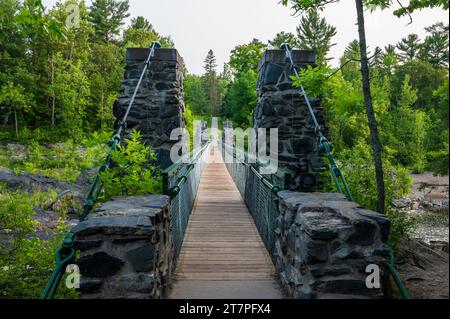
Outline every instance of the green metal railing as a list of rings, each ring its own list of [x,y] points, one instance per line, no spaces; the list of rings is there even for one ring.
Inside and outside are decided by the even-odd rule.
[[[334,181],[339,192],[344,194],[344,190],[347,197],[350,201],[354,201],[352,194],[342,171],[336,163],[332,154],[332,146],[323,134],[322,129],[317,120],[309,99],[303,86],[300,86],[300,93],[304,98],[308,108],[311,118],[314,123],[315,129],[319,137],[319,142],[321,150],[328,160],[329,165],[333,180]],[[387,266],[401,294],[404,299],[410,299],[410,295],[403,284],[398,274],[395,269],[395,262],[394,255],[391,248],[386,245],[385,252],[388,255],[389,259]],[[300,80],[300,77],[292,57],[292,51],[288,44],[283,44],[280,48],[286,51],[286,57],[291,64],[291,68],[296,78]]]
[[[350,201],[353,201],[353,197],[344,175],[342,171],[337,164],[332,154],[332,146],[325,136],[323,132],[322,128],[319,124],[309,98],[303,86],[300,86],[300,95],[304,97],[311,118],[314,124],[315,130],[319,138],[319,143],[322,153],[326,156],[334,182],[337,188],[340,193],[344,193],[345,189],[345,194]],[[285,50],[286,56],[290,64],[292,70],[296,78],[300,80],[300,76],[298,72],[295,64],[292,57],[292,50],[288,44],[282,44],[281,49]]]
[[[198,151],[187,155],[163,171],[163,193],[171,197],[171,231],[175,252],[175,258],[177,258],[180,252],[189,219],[198,190],[201,176],[205,166],[205,159],[211,143],[207,143]]]
[[[266,248],[274,263],[276,262],[275,239],[276,219],[278,215],[277,194],[284,189],[289,172],[281,168],[274,174],[269,177],[261,174],[257,168],[267,165],[255,156],[252,156],[252,163],[249,163],[249,154],[245,152],[238,150],[222,142],[220,148],[225,164],[239,191],[253,219]],[[233,160],[231,162],[226,160],[226,153],[232,156]]]
[[[144,76],[151,62],[151,58],[154,57],[155,51],[161,45],[157,42],[153,42],[149,49],[150,51],[148,56],[144,63],[140,77],[123,118],[119,123],[117,131],[108,143],[109,149],[103,163],[99,169],[84,200],[83,210],[81,216],[80,214],[79,222],[83,222],[92,211],[98,199],[103,187],[100,176],[110,165],[112,152],[116,149],[121,139],[121,136],[126,125],[127,119],[139,89]],[[66,235],[60,248],[55,253],[55,258],[56,266],[51,275],[41,296],[42,299],[52,299],[55,295],[67,266],[70,264],[74,263],[76,252],[74,248],[74,234],[70,232]]]

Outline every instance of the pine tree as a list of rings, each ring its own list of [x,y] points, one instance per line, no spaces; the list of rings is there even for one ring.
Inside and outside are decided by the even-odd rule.
[[[142,16],[138,16],[138,17],[132,19],[131,22],[131,28],[136,29],[141,29],[146,31],[155,32],[153,27],[151,23],[146,19]]]
[[[218,111],[219,105],[219,92],[217,74],[216,70],[217,66],[216,59],[212,50],[209,51],[204,61],[204,66],[205,72],[204,76],[205,90],[208,97],[210,110],[210,116],[216,115]]]
[[[113,40],[115,36],[119,35],[121,26],[124,25],[124,19],[129,17],[129,4],[128,0],[94,0],[90,9],[89,17],[94,27],[96,41],[101,42],[107,42]]]
[[[285,43],[289,44],[291,48],[297,48],[299,44],[297,39],[295,35],[292,33],[282,31],[284,32],[277,33],[277,34],[273,40],[268,40],[269,45],[275,49],[280,49],[281,45]]]
[[[335,27],[328,24],[325,19],[320,17],[318,10],[308,10],[307,15],[302,16],[298,27],[297,28],[297,34],[299,41],[300,49],[314,50],[317,54],[317,60],[318,64],[326,63],[326,57],[331,47],[335,45],[335,43],[331,43],[332,38],[336,35],[337,32]]]
[[[420,54],[421,59],[427,61],[436,67],[448,67],[449,63],[449,25],[445,26],[442,21],[424,29],[430,34],[425,38]]]
[[[399,51],[398,56],[399,60],[403,62],[407,62],[412,60],[416,58],[419,54],[420,48],[421,48],[420,39],[418,35],[416,34],[411,34],[404,38],[398,43],[397,43],[396,47]]]

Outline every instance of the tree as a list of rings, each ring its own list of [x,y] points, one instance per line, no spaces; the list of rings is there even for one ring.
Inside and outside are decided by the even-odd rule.
[[[104,128],[106,122],[112,119],[112,97],[116,95],[119,90],[121,80],[123,76],[123,59],[121,50],[115,45],[111,43],[106,43],[104,44],[92,44],[92,50],[93,54],[92,59],[92,64],[90,80],[90,90],[92,98],[94,102],[94,107],[90,108],[87,113],[88,117],[93,119],[97,118],[102,129]],[[94,120],[89,123],[95,124]]]
[[[133,47],[149,47],[152,42],[156,41],[160,42],[162,48],[172,48],[175,46],[173,41],[170,36],[162,36],[155,30],[150,22],[142,16],[138,16],[137,18],[133,18],[129,27],[124,31],[123,38],[123,42],[122,46],[126,48]]]
[[[155,32],[153,27],[151,23],[146,19],[142,16],[138,16],[138,17],[132,19],[131,22],[131,28],[136,29],[140,29],[148,31],[152,31]]]
[[[23,111],[30,107],[32,97],[28,95],[25,91],[24,87],[20,85],[16,85],[12,82],[9,82],[1,86],[0,91],[0,111],[2,107],[6,108],[4,119],[5,125],[9,120],[10,116],[13,115],[14,126],[16,135],[20,134],[19,133],[19,125],[18,114]]]
[[[399,42],[397,43],[396,48],[397,48],[399,52],[398,54],[399,60],[403,62],[407,62],[412,60],[418,57],[420,49],[421,49],[421,45],[419,36],[416,34],[411,34],[404,38]]]
[[[418,99],[413,105],[414,108],[428,110],[433,107],[433,92],[448,78],[447,71],[442,68],[436,68],[426,61],[414,60],[403,64],[396,66],[392,82],[393,99],[394,105],[398,105],[398,92],[401,92],[403,83],[404,83],[406,77],[410,78],[409,82],[412,87],[417,93]]]
[[[325,19],[320,17],[318,10],[312,9],[314,10],[308,10],[306,14],[301,17],[300,23],[297,29],[297,33],[299,41],[299,45],[301,49],[312,50],[316,52],[318,64],[326,63],[326,57],[331,47],[335,45],[335,43],[331,43],[332,38],[336,35],[336,28],[328,24]]]
[[[344,79],[350,82],[361,81],[360,62],[359,64],[360,54],[360,49],[358,40],[354,40],[348,44],[344,51],[344,53],[340,60],[341,71]]]
[[[90,8],[89,16],[95,30],[96,41],[101,42],[107,42],[113,40],[115,36],[119,35],[121,26],[124,25],[124,19],[129,17],[129,4],[128,0],[94,0]]]
[[[218,82],[216,68],[217,68],[216,59],[212,50],[209,50],[204,62],[205,75],[204,73],[205,92],[208,98],[210,111],[210,116],[217,115],[219,104],[219,95]]]
[[[196,75],[186,74],[184,81],[184,100],[187,106],[189,105],[194,115],[206,115],[209,113],[208,106],[208,99],[206,94],[204,85],[202,77]]]
[[[421,50],[420,55],[422,59],[429,62],[435,67],[448,67],[449,63],[448,61],[449,57],[449,25],[445,26],[442,21],[424,29],[430,34],[425,39]]]
[[[251,69],[237,74],[235,80],[229,86],[227,94],[224,99],[224,108],[226,117],[232,119],[236,126],[245,127],[251,126],[252,120],[252,113],[256,105],[256,90],[255,90],[257,79],[257,74],[258,73]]]
[[[282,32],[276,34],[275,38],[273,40],[269,40],[268,42],[271,47],[275,49],[280,49],[281,45],[285,43],[290,44],[288,45],[292,48],[297,48],[299,45],[298,41],[296,37],[293,33],[287,32],[282,31]]]
[[[377,185],[378,199],[377,210],[381,213],[385,213],[385,196],[384,177],[381,153],[381,146],[375,114],[373,107],[370,84],[368,58],[366,41],[364,15],[364,8],[362,0],[355,0],[357,15],[359,39],[360,51],[360,59],[362,78],[362,84],[366,108],[366,112],[370,131],[372,148],[373,152]],[[300,10],[316,10],[331,2],[327,0],[291,0],[293,7],[296,12]],[[288,5],[288,0],[281,0],[284,5]]]
[[[58,113],[58,117],[61,121],[66,132],[68,134],[72,137],[76,138],[83,132],[86,113],[86,109],[90,102],[90,87],[88,78],[83,69],[80,60],[76,63],[70,61],[64,60],[60,54],[55,57],[56,63],[54,90],[59,111]]]
[[[233,69],[237,73],[241,72],[245,72],[249,70],[254,70],[256,73],[258,70],[258,64],[267,47],[264,43],[257,39],[253,39],[250,43],[236,46],[231,52],[229,64]]]

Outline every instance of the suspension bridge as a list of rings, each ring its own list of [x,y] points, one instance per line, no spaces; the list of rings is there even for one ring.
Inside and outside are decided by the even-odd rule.
[[[109,144],[110,150],[100,171],[104,171],[110,164],[112,150],[134,129],[140,130],[147,143],[157,152],[163,171],[163,194],[116,198],[99,206],[95,204],[103,186],[98,174],[87,196],[79,224],[72,229],[56,254],[56,266],[43,293],[42,298],[54,298],[68,265],[77,264],[81,272],[80,298],[221,298],[225,299],[326,298],[383,298],[385,291],[378,286],[369,287],[366,282],[368,265],[376,265],[383,274],[391,274],[404,298],[409,297],[394,269],[392,254],[386,245],[390,222],[385,216],[365,209],[354,202],[344,176],[331,155],[331,147],[324,134],[320,100],[307,97],[305,90],[292,87],[291,75],[299,76],[297,68],[314,65],[314,52],[292,50],[288,46],[267,52],[259,64],[258,104],[255,110],[255,128],[279,128],[279,170],[273,175],[262,175],[259,169],[267,164],[221,139],[202,142],[204,146],[173,164],[169,158],[170,149],[176,142],[169,138],[171,130],[184,125],[182,93],[183,89],[182,60],[175,49],[161,49],[155,42],[150,49],[128,49],[127,66],[119,100],[115,103],[116,131]],[[322,155],[327,159],[332,180],[336,183],[337,193],[317,193],[318,169],[323,167]]]

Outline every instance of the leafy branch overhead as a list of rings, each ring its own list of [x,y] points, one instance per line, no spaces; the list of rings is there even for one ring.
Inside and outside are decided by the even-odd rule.
[[[372,10],[377,8],[386,9],[395,6],[396,8],[393,13],[399,17],[412,14],[415,11],[427,8],[441,8],[447,10],[449,9],[449,2],[446,0],[416,0],[412,1],[394,0],[364,0],[363,2],[365,6]],[[311,10],[311,8],[319,9],[323,9],[326,5],[339,2],[341,0],[281,0],[281,2],[285,7],[290,3],[296,14],[297,14],[303,11]]]

